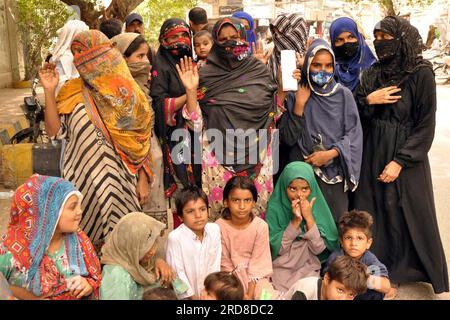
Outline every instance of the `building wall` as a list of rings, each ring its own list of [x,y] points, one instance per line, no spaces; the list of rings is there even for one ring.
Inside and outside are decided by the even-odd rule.
[[[19,55],[17,34],[18,34],[14,21],[14,13],[15,1],[9,0],[0,0],[0,88],[11,86],[12,82],[20,80],[19,63]]]

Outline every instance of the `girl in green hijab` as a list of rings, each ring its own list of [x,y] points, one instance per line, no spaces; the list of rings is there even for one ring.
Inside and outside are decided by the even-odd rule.
[[[321,261],[325,261],[329,253],[339,248],[338,235],[337,229],[329,208],[316,181],[312,167],[306,163],[298,161],[291,163],[285,167],[276,185],[274,192],[270,198],[266,215],[266,221],[269,226],[270,245],[273,262],[273,274],[272,278],[274,286],[277,290],[286,291],[299,279],[311,276],[320,276]]]

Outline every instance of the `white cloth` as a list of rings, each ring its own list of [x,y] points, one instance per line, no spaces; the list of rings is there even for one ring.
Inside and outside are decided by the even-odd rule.
[[[318,283],[320,279],[319,277],[308,277],[301,279],[294,283],[288,291],[283,297],[286,300],[290,300],[297,290],[301,292],[305,295],[307,301],[308,300],[319,300]]]
[[[73,56],[71,50],[71,46],[72,42],[76,35],[84,31],[90,30],[89,28],[83,21],[77,20],[70,20],[61,28],[57,31],[58,39],[54,49],[52,55],[51,61],[56,64],[57,70],[60,76],[60,78],[56,92],[58,93],[63,84],[67,81],[79,77],[78,72],[76,68],[73,64]]]
[[[55,92],[56,96],[57,96],[61,88],[64,84],[66,81],[80,77],[79,76],[79,74],[74,64],[73,63],[73,56],[71,52],[67,52],[58,58],[60,59],[56,61],[54,61],[52,57],[52,62],[54,62],[56,66],[56,71],[58,72],[59,76],[59,80],[58,85]]]
[[[183,299],[195,295],[199,297],[201,292],[204,287],[204,280],[211,273],[220,271],[221,255],[221,235],[219,225],[212,223],[207,223],[205,227],[204,236],[202,241],[199,240],[193,231],[183,224],[169,234],[166,257],[167,262],[175,271],[180,279],[188,285],[189,289],[182,295],[178,298]]]

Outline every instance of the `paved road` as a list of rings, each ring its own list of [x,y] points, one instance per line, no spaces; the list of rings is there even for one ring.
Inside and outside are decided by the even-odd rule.
[[[438,106],[437,110],[435,138],[429,154],[431,165],[434,193],[440,233],[447,259],[447,266],[450,267],[450,166],[449,158],[450,152],[450,86],[438,86],[437,90]],[[430,285],[419,283],[409,285],[401,286],[399,292],[399,298],[408,299],[431,299],[435,298]],[[439,295],[440,299],[450,300],[450,293]]]
[[[437,212],[440,232],[447,260],[447,265],[450,266],[450,192],[450,164],[449,160],[450,148],[450,86],[438,86],[438,99],[437,122],[435,137],[433,145],[430,152],[430,158],[432,171],[434,191]],[[400,286],[397,299],[414,300],[430,300],[435,298],[450,300],[450,293],[445,293],[435,297],[430,285],[423,283],[413,283]],[[10,202],[6,200],[0,200],[0,234],[4,232],[8,219]]]

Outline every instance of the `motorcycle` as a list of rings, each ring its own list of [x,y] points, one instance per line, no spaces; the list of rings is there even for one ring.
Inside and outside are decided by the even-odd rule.
[[[432,67],[435,75],[435,79],[437,84],[450,84],[450,45],[447,45],[444,49],[439,52],[425,52],[423,56],[432,63]]]
[[[450,56],[444,56],[439,59],[440,60],[433,61],[433,70],[435,74],[436,83],[439,84],[450,84]]]
[[[45,118],[44,110],[44,106],[38,99],[36,90],[39,80],[36,76],[32,83],[32,95],[24,98],[24,102],[21,106],[24,112],[25,116],[29,122],[30,126],[17,132],[10,140],[10,144],[15,144],[23,142],[36,143],[48,143],[49,139],[45,132],[44,128]]]

